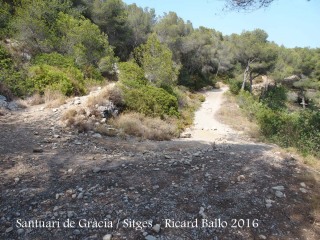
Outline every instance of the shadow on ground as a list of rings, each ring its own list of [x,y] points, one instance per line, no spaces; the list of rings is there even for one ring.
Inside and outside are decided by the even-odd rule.
[[[59,138],[52,137],[52,130],[49,126],[41,129],[36,126],[8,124],[0,124],[0,179],[1,183],[0,232],[0,239],[101,239],[107,232],[113,235],[112,239],[145,239],[145,235],[158,236],[159,239],[257,239],[265,237],[269,239],[319,239],[320,186],[313,176],[294,159],[279,157],[270,146],[262,144],[226,144],[212,145],[200,142],[184,141],[156,142],[138,142],[134,140],[127,141],[114,138],[94,139],[84,135],[69,135],[63,132]],[[26,220],[59,221],[61,224],[68,219],[76,222],[75,228],[25,228],[18,230],[17,219]],[[154,224],[161,223],[161,229],[158,233],[147,226],[140,230],[140,221],[150,221]],[[112,228],[94,226],[95,221],[112,221]],[[196,227],[184,227],[176,221],[190,221],[199,223]],[[277,197],[272,187],[283,186],[283,197]],[[165,226],[166,218],[175,221],[180,227]],[[203,218],[213,222],[211,227],[201,225]],[[33,153],[34,147],[41,147],[44,151],[40,153]],[[127,227],[122,223],[126,219],[131,219],[131,226]],[[225,228],[218,224],[219,220],[228,223]],[[93,221],[91,226],[83,225],[79,227],[79,220],[84,224]],[[308,193],[301,193],[302,181]],[[271,203],[270,208],[266,207],[267,200]]]

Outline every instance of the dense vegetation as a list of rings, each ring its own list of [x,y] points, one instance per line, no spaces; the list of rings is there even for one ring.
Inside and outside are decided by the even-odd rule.
[[[53,0],[49,2],[42,0],[20,0],[12,1],[0,0],[0,77],[0,93],[11,99],[15,96],[25,97],[37,93],[42,95],[49,90],[57,91],[68,96],[84,94],[89,84],[102,82],[106,79],[118,80],[123,96],[123,108],[129,111],[135,111],[150,117],[158,117],[162,119],[174,118],[185,124],[191,123],[189,112],[197,105],[191,99],[196,97],[185,93],[185,90],[194,91],[222,80],[230,85],[231,92],[239,96],[239,102],[250,116],[256,119],[260,125],[262,133],[268,138],[285,146],[294,146],[306,153],[318,154],[320,143],[319,109],[320,105],[320,49],[300,48],[289,49],[268,41],[268,34],[261,29],[225,36],[216,30],[203,27],[193,28],[192,23],[181,19],[174,11],[157,18],[153,9],[143,9],[133,4],[128,5],[119,0]],[[252,5],[232,5],[238,7],[251,6],[260,2],[264,6],[273,1],[241,1]],[[256,82],[263,85],[259,92],[254,88]],[[268,82],[264,82],[262,76],[268,76]],[[236,4],[240,1],[229,1]],[[248,94],[240,89],[253,93]]]

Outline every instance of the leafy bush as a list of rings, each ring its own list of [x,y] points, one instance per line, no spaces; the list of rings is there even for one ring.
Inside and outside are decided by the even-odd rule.
[[[60,52],[65,53],[74,58],[77,65],[83,67],[87,65],[92,65],[96,67],[99,67],[102,73],[110,71],[113,69],[113,65],[116,61],[113,51],[108,42],[107,36],[102,33],[97,25],[93,24],[89,19],[81,18],[76,18],[70,15],[60,12],[56,21],[57,30],[61,36],[60,41]]]
[[[75,67],[75,63],[72,57],[64,56],[63,55],[56,52],[51,52],[53,53],[46,53],[37,55],[33,61],[33,64],[36,65],[41,65],[45,64],[47,65],[65,68],[71,67]]]
[[[285,88],[281,86],[269,86],[269,88],[264,92],[260,98],[261,102],[262,102],[270,108],[276,110],[280,109],[284,109],[286,107],[285,103],[287,99],[287,92]]]
[[[172,53],[166,45],[161,43],[156,34],[151,34],[148,38],[147,42],[134,50],[134,56],[136,61],[143,69],[145,73],[146,78],[152,83],[157,86],[161,86],[162,84],[169,85],[175,85],[179,71],[179,66],[175,65],[172,59]]]
[[[8,27],[11,16],[10,13],[11,9],[10,5],[2,0],[0,0],[0,38],[1,38],[7,35],[8,30],[7,27]]]
[[[23,80],[23,76],[22,72],[17,69],[14,65],[14,63],[9,53],[0,45],[0,83],[2,91],[0,93],[4,95],[10,99],[12,95],[21,96],[26,92],[26,87]]]
[[[242,83],[243,82],[233,79],[231,79],[228,81],[229,85],[229,89],[232,94],[237,95],[238,95],[241,89]]]
[[[256,120],[259,125],[261,133],[269,139],[281,146],[288,147],[294,147],[304,154],[312,154],[316,156],[320,156],[320,115],[319,111],[306,110],[293,112],[291,113],[283,109],[279,108],[275,110],[262,102],[258,102],[255,98],[248,93],[242,91],[238,96],[238,101],[240,106],[246,113],[249,118]],[[279,89],[275,91],[283,92]],[[275,107],[279,105],[271,105]],[[266,103],[270,105],[270,102]]]
[[[130,110],[139,112],[149,116],[158,117],[165,117],[166,115],[171,116],[179,116],[178,107],[178,103],[177,98],[165,91],[164,89],[155,87],[150,85],[146,85],[139,88],[130,89],[123,87],[124,95],[124,100],[126,107]]]
[[[30,67],[29,72],[29,78],[27,79],[27,83],[28,87],[34,91],[39,91],[42,95],[47,87],[53,90],[57,90],[67,96],[74,95],[79,95],[84,93],[85,91],[83,84],[84,84],[84,80],[83,75],[80,70],[72,67],[66,68],[59,68],[54,66],[50,66],[45,64],[41,64]]]
[[[132,61],[128,61],[130,62],[125,62],[119,63],[119,79],[121,82],[122,83],[129,87],[138,87],[142,85],[146,85],[148,82],[149,81],[145,78],[143,69],[138,66],[139,65]]]

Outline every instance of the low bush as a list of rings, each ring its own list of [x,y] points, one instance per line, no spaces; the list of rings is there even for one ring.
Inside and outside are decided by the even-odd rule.
[[[29,68],[29,77],[27,78],[27,82],[28,88],[38,92],[43,95],[46,89],[56,90],[67,96],[76,95],[80,95],[85,93],[84,83],[84,79],[83,75],[80,70],[73,67],[65,68],[60,68],[55,66],[51,66],[46,64],[42,64],[38,65],[35,65]]]
[[[54,52],[50,53],[46,53],[37,55],[33,61],[33,65],[47,65],[54,66],[62,68],[75,67],[75,64],[73,58]]]
[[[138,66],[139,65],[132,61],[128,62],[119,63],[119,78],[120,82],[128,87],[131,87],[136,88],[142,86],[140,85],[145,85],[149,82],[148,81],[145,77],[145,75],[143,69]]]
[[[274,110],[278,110],[283,109],[287,106],[285,105],[287,98],[287,91],[284,87],[280,86],[269,86],[267,90],[263,92],[260,98],[261,103],[262,102],[270,108]]]
[[[237,95],[238,95],[240,91],[242,86],[242,82],[234,79],[230,79],[228,82],[229,86],[229,89],[232,94]]]
[[[23,74],[20,70],[16,68],[12,59],[12,58],[5,48],[0,45],[0,94],[5,95],[8,99],[12,99],[14,95],[15,96],[20,96],[24,95],[27,91],[27,88],[24,81],[23,80]]]
[[[271,108],[263,102],[260,102],[248,93],[242,91],[238,96],[238,102],[240,107],[242,108],[249,118],[256,120],[260,128],[261,133],[270,140],[284,147],[293,147],[305,154],[311,154],[315,156],[320,156],[320,115],[319,111],[305,110],[290,112],[281,108],[277,110]]]
[[[124,102],[127,109],[141,113],[150,116],[155,117],[159,117],[163,118],[166,116],[179,116],[178,107],[178,102],[176,97],[170,94],[163,89],[159,88],[150,85],[146,85],[139,88],[130,89],[123,87],[124,98]]]

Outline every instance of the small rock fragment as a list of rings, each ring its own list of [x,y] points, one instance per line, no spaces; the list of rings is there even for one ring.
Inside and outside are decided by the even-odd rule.
[[[306,188],[306,184],[303,182],[301,184],[300,182],[300,186],[303,188]]]
[[[98,133],[96,133],[92,135],[92,137],[97,138],[102,138],[102,135]]]
[[[42,153],[43,151],[43,149],[41,148],[34,148],[33,151],[33,153]]]
[[[78,199],[82,199],[83,197],[83,192],[80,192],[77,197]]]
[[[271,188],[274,190],[279,191],[283,191],[285,189],[284,186],[276,186]]]
[[[307,193],[308,191],[304,188],[300,188],[299,190],[303,193]]]
[[[243,175],[239,175],[237,178],[238,182],[245,180],[245,176]]]
[[[22,235],[24,233],[24,229],[18,229],[17,232],[18,235]]]
[[[267,203],[266,206],[266,208],[268,208],[272,207],[272,204],[271,203]]]
[[[13,231],[13,227],[8,227],[10,228],[7,228],[5,232],[7,233],[11,233],[9,232]]]
[[[107,234],[103,236],[103,240],[111,240],[112,236],[112,234]]]
[[[161,229],[160,224],[157,224],[153,226],[152,229],[154,232],[159,233],[160,229]]]
[[[92,171],[94,172],[92,173],[98,173],[102,170],[101,169],[100,167],[94,167]]]
[[[285,196],[284,193],[283,193],[280,191],[276,191],[275,193],[276,197],[281,198],[283,198]]]
[[[149,235],[145,237],[145,240],[156,240],[156,237],[152,236],[153,235]]]
[[[264,235],[259,235],[259,239],[263,239],[264,240],[268,238]]]
[[[204,212],[205,209],[202,207],[200,207],[199,215],[203,217],[201,218],[205,218],[203,219],[207,218],[206,214]]]

